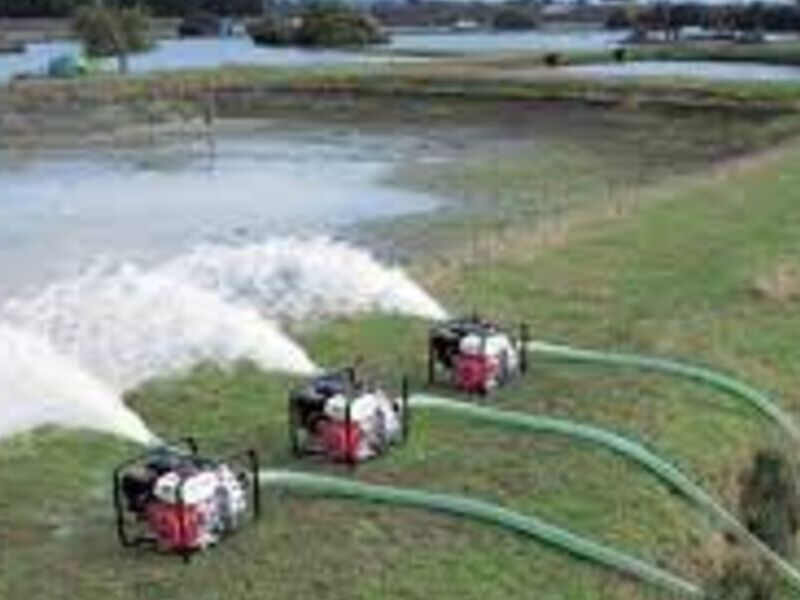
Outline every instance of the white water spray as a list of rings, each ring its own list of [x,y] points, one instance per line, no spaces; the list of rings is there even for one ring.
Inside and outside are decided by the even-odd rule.
[[[78,364],[57,354],[47,343],[28,334],[0,324],[0,438],[30,430],[46,425],[60,425],[97,430],[121,436],[142,444],[154,444],[157,440],[137,415],[128,409],[114,391],[82,370]]]
[[[286,238],[246,247],[205,246],[149,272],[133,265],[94,268],[79,277],[52,285],[34,296],[12,299],[0,308],[0,436],[50,423],[111,431],[145,443],[154,439],[139,418],[122,404],[118,393],[157,376],[179,373],[204,360],[225,365],[242,358],[251,360],[264,369],[309,374],[317,369],[302,349],[264,317],[298,319],[376,311],[392,312],[434,319],[444,318],[445,310],[400,269],[384,267],[369,254],[347,244],[323,238],[308,239]]]
[[[296,319],[359,313],[373,310],[414,316],[430,319],[443,319],[446,315],[444,309],[400,268],[384,266],[366,251],[326,238],[278,238],[261,244],[238,247],[211,245],[201,247],[189,254],[167,264],[161,271],[175,278],[180,278],[213,291],[231,301],[248,303],[269,317]]]
[[[0,316],[48,340],[61,352],[73,357],[118,390],[127,389],[155,376],[181,372],[204,360],[225,364],[245,357],[265,369],[307,374],[317,369],[304,352],[275,326],[263,320],[254,310],[229,304],[214,294],[162,274],[154,274],[129,265],[113,270],[97,269],[73,280],[53,285],[34,298],[10,301],[0,312]]]

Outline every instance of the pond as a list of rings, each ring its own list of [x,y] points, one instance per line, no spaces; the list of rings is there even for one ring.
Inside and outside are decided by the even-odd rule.
[[[32,159],[16,159],[10,154],[0,156],[0,293],[74,275],[98,259],[133,260],[146,263],[161,260],[202,243],[245,243],[275,235],[329,233],[361,221],[431,210],[438,201],[427,195],[396,189],[380,183],[406,153],[415,150],[402,147],[402,136],[389,137],[341,132],[283,132],[272,129],[261,134],[221,134],[213,147],[202,139],[187,140],[155,148],[104,151],[94,148],[81,153],[57,151]]]
[[[651,77],[701,79],[727,81],[754,81],[773,82],[800,81],[800,67],[770,65],[742,62],[677,61],[637,61],[639,62],[591,64],[567,66],[559,69],[559,73],[601,78],[628,78]]]

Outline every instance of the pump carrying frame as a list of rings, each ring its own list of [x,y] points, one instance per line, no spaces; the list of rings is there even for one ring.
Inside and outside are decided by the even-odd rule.
[[[445,369],[452,374],[455,365],[446,366],[440,359],[439,352],[437,345],[437,329],[435,328],[430,331],[428,338],[427,360],[428,382],[430,386],[439,383],[438,375],[441,370]],[[529,353],[530,331],[529,325],[524,322],[519,325],[517,337],[512,336],[512,342],[519,353],[519,361],[518,374],[523,375],[529,371]],[[475,313],[463,322],[470,322],[480,326],[481,321],[479,315]],[[512,375],[507,367],[504,367],[503,382],[509,381]],[[481,334],[482,343],[485,347],[487,340],[487,335]]]
[[[301,441],[299,431],[305,429],[294,394],[290,394],[288,405],[288,420],[290,448],[293,455],[297,458],[316,456],[325,456],[324,451],[313,448],[308,444]],[[344,427],[345,436],[349,439],[352,435],[354,425],[352,419],[352,405],[354,398],[350,395],[360,390],[363,386],[357,378],[355,367],[350,367],[338,372],[346,376],[350,386],[346,399]],[[409,438],[411,425],[411,419],[409,399],[409,381],[405,375],[401,381],[400,399],[401,407],[401,443],[405,444]],[[343,458],[343,462],[353,469],[358,465],[358,459],[353,452],[348,452]]]
[[[122,462],[114,469],[112,479],[113,501],[115,516],[117,536],[122,547],[127,548],[144,547],[155,548],[158,541],[151,535],[133,531],[140,519],[127,507],[123,491],[123,477],[133,467],[144,464],[145,460],[153,456],[155,450],[151,449],[140,453]],[[253,522],[261,518],[261,499],[260,462],[257,452],[252,448],[211,459],[212,463],[231,465],[241,464],[242,468],[234,471],[237,475],[247,478],[251,493],[251,514]],[[186,437],[157,449],[171,452],[193,459],[201,459],[198,442],[192,437]],[[183,488],[186,481],[181,481],[176,491],[179,514],[185,514],[184,492]],[[185,562],[189,562],[196,549],[184,549],[177,552]],[[180,538],[184,537],[185,520],[181,518],[178,522],[181,529]],[[229,536],[233,531],[226,532]]]

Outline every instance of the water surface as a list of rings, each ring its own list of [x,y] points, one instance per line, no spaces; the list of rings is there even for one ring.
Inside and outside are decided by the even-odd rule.
[[[305,135],[272,132],[247,136],[219,137],[213,149],[201,140],[154,149],[119,151],[109,154],[95,150],[83,155],[57,153],[21,163],[0,155],[0,293],[70,276],[100,259],[151,261],[163,259],[205,242],[244,242],[284,234],[331,232],[360,221],[430,210],[437,203],[432,197],[385,186],[380,182],[406,151],[391,139],[377,136],[316,133]]]
[[[279,66],[301,68],[402,60],[408,60],[364,53],[332,50],[306,50],[294,48],[267,48],[253,44],[249,37],[235,38],[219,38],[168,40],[160,41],[153,51],[130,57],[130,70],[135,73],[250,65]],[[25,74],[46,75],[48,64],[52,59],[66,54],[75,55],[81,53],[79,44],[69,41],[28,44],[25,52],[20,54],[0,54],[0,83],[8,81],[16,75]],[[116,64],[112,61],[107,61],[103,68],[113,69]]]
[[[678,61],[635,61],[626,63],[610,63],[567,66],[559,69],[559,72],[575,75],[603,78],[629,78],[652,77],[701,79],[727,81],[758,81],[771,82],[800,81],[800,67],[759,64],[745,62]]]

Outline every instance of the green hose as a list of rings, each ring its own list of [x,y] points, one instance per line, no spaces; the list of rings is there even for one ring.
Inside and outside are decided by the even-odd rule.
[[[755,536],[722,506],[681,471],[637,442],[603,429],[562,419],[509,412],[429,395],[415,394],[409,398],[409,405],[416,409],[433,409],[505,427],[568,437],[601,446],[640,465],[687,499],[717,522],[720,526],[734,534],[743,542],[750,545],[754,550],[777,569],[795,589],[800,590],[800,573],[791,565]]]
[[[674,594],[700,598],[702,594],[700,588],[689,581],[616,550],[579,536],[534,517],[525,516],[492,504],[459,496],[433,493],[410,489],[361,483],[333,477],[282,471],[266,471],[260,475],[263,484],[300,494],[358,500],[417,508],[446,513],[483,522],[539,540],[581,558],[636,578],[644,582],[657,586]]]
[[[800,442],[800,431],[791,416],[784,411],[766,394],[731,376],[702,367],[672,360],[633,354],[626,354],[580,349],[538,341],[528,342],[527,349],[533,354],[574,363],[598,364],[622,367],[633,367],[641,370],[665,373],[703,384],[734,397],[744,400],[777,423],[782,429],[796,441]]]

